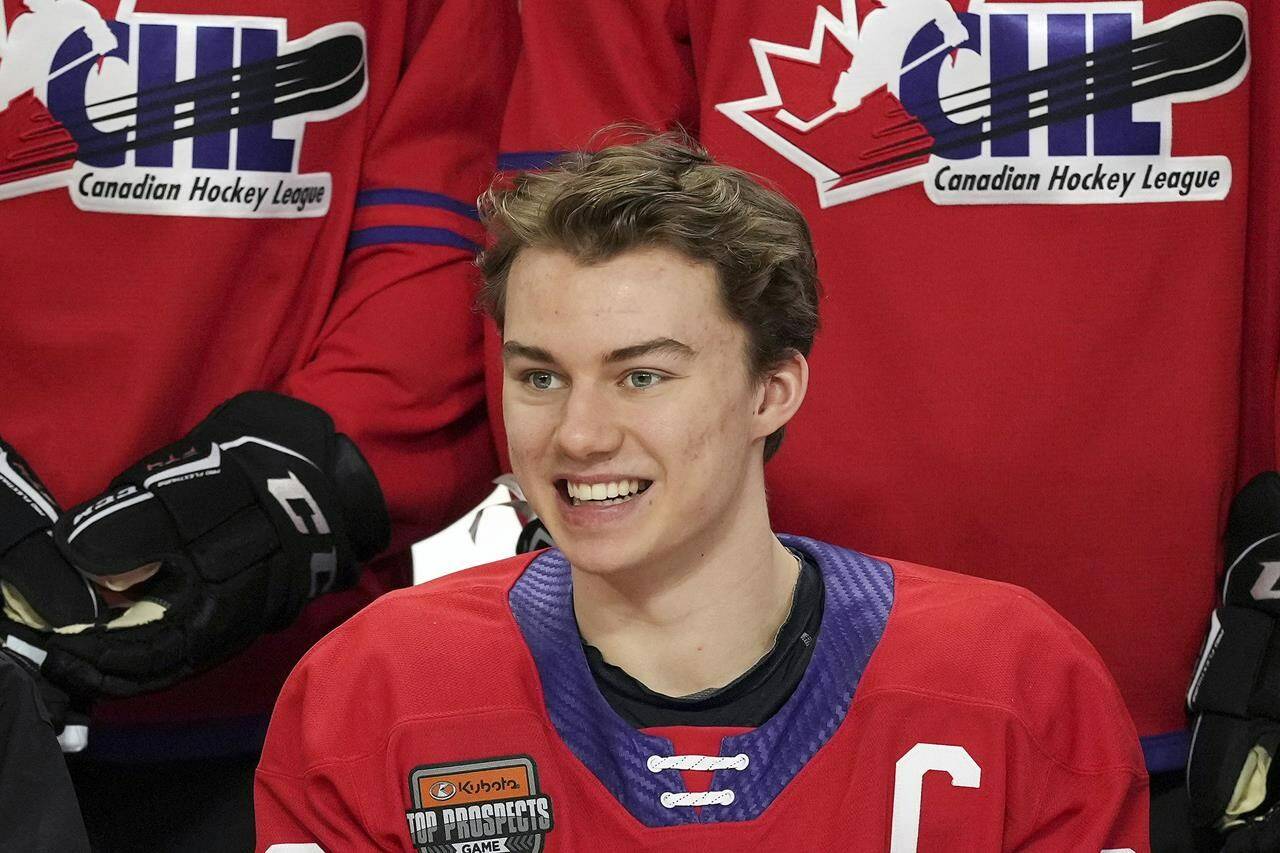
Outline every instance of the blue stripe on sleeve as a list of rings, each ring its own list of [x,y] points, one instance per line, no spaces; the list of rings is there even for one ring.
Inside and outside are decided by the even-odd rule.
[[[562,151],[528,151],[524,152],[509,152],[500,154],[498,162],[499,171],[522,171],[543,169],[550,165],[559,157],[568,152]]]
[[[453,247],[474,253],[480,251],[480,246],[457,233],[447,229],[415,226],[378,226],[353,231],[350,235],[347,247],[348,252],[368,246],[397,243],[405,243]]]
[[[401,188],[366,189],[357,194],[356,207],[380,205],[410,205],[442,209],[478,220],[479,216],[474,205],[441,194],[420,190]]]
[[[1140,741],[1149,774],[1183,769],[1187,762],[1191,739],[1189,731],[1181,730],[1164,734],[1141,737]]]

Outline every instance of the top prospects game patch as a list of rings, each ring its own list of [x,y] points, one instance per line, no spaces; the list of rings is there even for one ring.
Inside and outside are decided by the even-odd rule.
[[[418,766],[411,771],[409,781],[413,809],[405,813],[411,840],[420,853],[536,853],[542,850],[544,836],[554,827],[550,797],[539,793],[535,763],[527,756],[513,756],[460,763]]]

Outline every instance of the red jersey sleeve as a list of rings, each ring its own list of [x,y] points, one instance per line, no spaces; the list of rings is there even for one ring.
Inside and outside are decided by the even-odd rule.
[[[1148,849],[1148,785],[1146,776],[1124,768],[1092,772],[1085,772],[1062,766],[1053,766],[1047,776],[1035,828],[1029,835],[1006,848],[1024,853],[1055,853],[1066,850],[1145,853]]]
[[[284,847],[298,853],[311,849],[326,850],[346,850],[369,849],[375,847],[359,820],[343,797],[338,796],[334,788],[306,777],[292,777],[261,770],[256,775],[254,804],[257,827],[257,851],[279,850],[284,845],[319,845],[318,848],[298,847]]]
[[[314,672],[303,659],[285,687],[275,708],[262,760],[255,776],[254,799],[257,851],[270,850],[273,845],[316,844],[325,851],[385,849],[368,830],[360,812],[359,785],[348,779],[348,756],[335,754],[330,762],[316,760],[312,754],[314,727],[307,720],[324,720],[332,724],[332,717],[323,713],[322,689],[315,689],[315,681],[324,681],[323,670]]]
[[[439,0],[384,12],[408,15],[401,81],[380,111],[375,105],[341,286],[305,363],[289,376],[282,390],[324,407],[361,448],[380,479],[393,518],[393,551],[437,530],[475,504],[489,490],[496,463],[484,417],[483,370],[480,357],[481,325],[473,306],[476,279],[472,261],[483,237],[473,202],[493,173],[502,112],[518,42],[515,0]]]
[[[1094,648],[1076,629],[1037,599],[1020,591],[1019,597],[1041,612],[1028,621],[1041,638],[1038,643],[1033,633],[1009,642],[1016,648],[1026,648],[1036,665],[1019,673],[1019,681],[1038,670],[1028,685],[1026,701],[1015,706],[1025,740],[1021,760],[1034,770],[1025,774],[1015,765],[1009,775],[1010,817],[1003,849],[1034,853],[1068,850],[1145,853],[1149,850],[1149,785],[1137,734],[1117,686]]]
[[[315,844],[325,851],[402,849],[397,826],[381,826],[381,834],[371,830],[365,811],[384,793],[378,785],[388,731],[395,724],[394,696],[387,692],[388,658],[370,626],[378,623],[369,614],[387,610],[387,595],[317,643],[293,669],[276,702],[255,777],[254,814],[258,850],[270,850],[272,845]],[[353,672],[360,672],[360,689],[353,689]]]

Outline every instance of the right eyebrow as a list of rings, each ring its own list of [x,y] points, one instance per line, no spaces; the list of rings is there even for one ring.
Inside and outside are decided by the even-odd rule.
[[[520,343],[516,341],[508,341],[503,344],[502,350],[504,362],[517,358],[523,358],[534,361],[555,364],[556,360],[549,352],[541,348]]]

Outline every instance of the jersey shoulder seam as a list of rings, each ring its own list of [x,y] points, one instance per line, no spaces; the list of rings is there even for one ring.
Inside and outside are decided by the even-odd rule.
[[[369,619],[375,618],[375,613],[385,612],[387,608],[418,601],[452,597],[461,593],[477,591],[503,591],[503,584],[488,580],[478,582],[473,586],[461,589],[441,590],[431,590],[407,587],[392,591],[377,598],[368,604],[346,622],[329,632],[319,640],[304,654],[295,667],[295,672],[313,656],[334,643],[343,641],[351,631],[342,629],[355,623],[362,624]]]
[[[1042,757],[1068,772],[1085,775],[1097,775],[1116,772],[1125,772],[1135,775],[1146,776],[1146,769],[1123,763],[1093,767],[1076,766],[1056,756],[1044,746],[1016,710],[998,702],[987,701],[942,690],[924,690],[903,686],[883,686],[874,689],[868,693],[857,697],[850,707],[866,702],[882,694],[903,693],[932,698],[940,698],[959,703],[996,710],[1012,718],[1024,732],[1028,740]]]
[[[1002,595],[1023,602],[1032,610],[1045,620],[1045,627],[1051,627],[1058,637],[1081,650],[1091,652],[1080,656],[1080,661],[1085,664],[1090,672],[1102,678],[1108,683],[1114,685],[1114,679],[1098,651],[1083,633],[1049,604],[1031,591],[1015,584],[983,578],[967,576],[935,569],[953,577],[930,577],[910,572],[907,580],[925,584],[934,584],[967,589],[997,590]]]
[[[504,712],[516,712],[538,717],[537,713],[526,707],[514,705],[496,705],[480,708],[470,709],[466,712],[434,713],[423,713],[400,718],[387,728],[380,741],[363,752],[319,761],[308,765],[296,775],[278,770],[266,770],[261,764],[257,771],[302,781],[307,776],[321,770],[332,767],[345,767],[386,752],[389,740],[394,732],[406,724],[445,720],[462,717]]]

